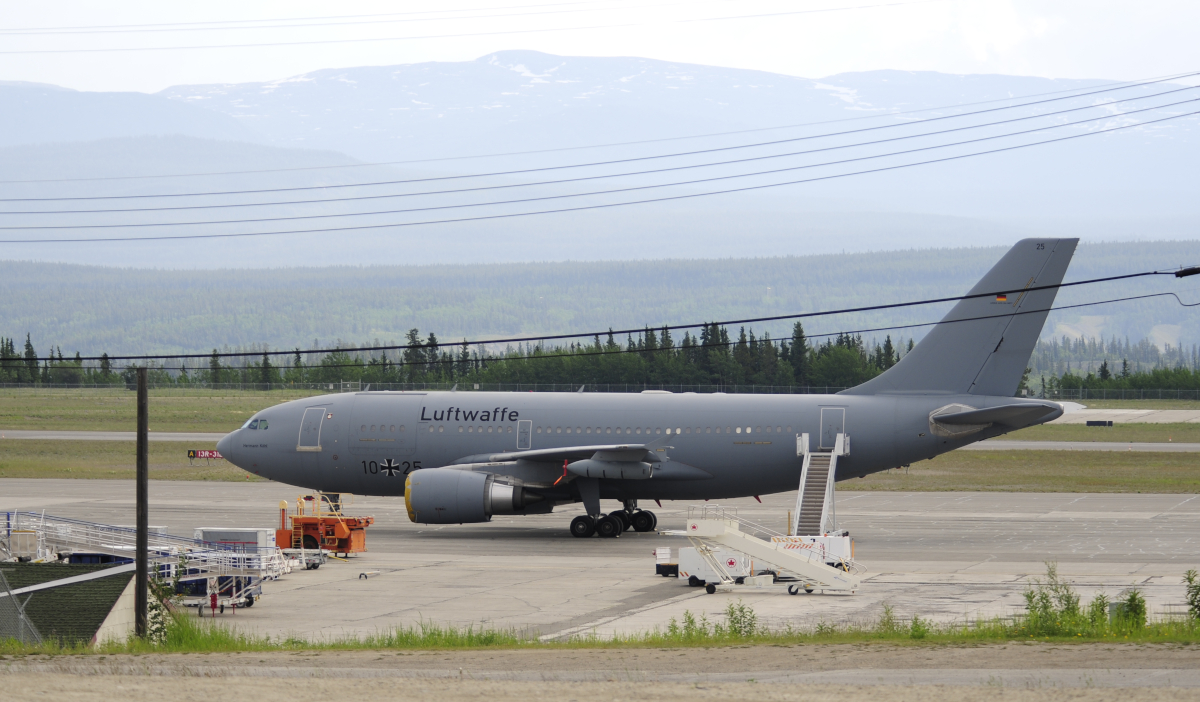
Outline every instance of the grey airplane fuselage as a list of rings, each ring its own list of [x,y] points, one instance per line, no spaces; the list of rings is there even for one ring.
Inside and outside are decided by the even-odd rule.
[[[264,410],[220,442],[219,449],[229,461],[250,472],[277,481],[327,492],[385,496],[404,495],[406,475],[416,470],[449,466],[480,455],[591,445],[654,444],[661,472],[647,479],[610,479],[599,482],[604,499],[721,499],[796,490],[801,468],[796,437],[808,433],[811,448],[829,447],[839,431],[849,437],[849,453],[838,460],[836,479],[844,480],[913,463],[1015,429],[1010,426],[989,426],[957,439],[931,432],[930,412],[955,403],[981,409],[1023,402],[1046,406],[1054,403],[972,395],[805,395],[434,392],[365,392],[328,395],[287,402]],[[668,477],[677,466],[699,469],[684,479]],[[1062,413],[1056,410],[1034,423],[1046,421]],[[302,426],[308,411],[308,439]],[[249,428],[265,421],[266,429]],[[562,470],[562,460],[551,469]]]

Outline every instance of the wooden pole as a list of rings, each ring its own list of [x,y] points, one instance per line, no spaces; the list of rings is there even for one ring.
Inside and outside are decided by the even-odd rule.
[[[137,371],[137,426],[136,449],[136,533],[135,632],[138,637],[144,638],[148,632],[148,451],[148,402],[147,367],[139,367]]]

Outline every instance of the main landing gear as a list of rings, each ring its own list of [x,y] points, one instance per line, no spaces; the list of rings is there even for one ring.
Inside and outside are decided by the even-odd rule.
[[[630,529],[643,533],[653,531],[657,525],[657,518],[653,512],[637,509],[635,501],[626,501],[623,509],[600,515],[581,515],[572,520],[570,527],[571,534],[579,539],[597,535],[607,538],[613,538]]]

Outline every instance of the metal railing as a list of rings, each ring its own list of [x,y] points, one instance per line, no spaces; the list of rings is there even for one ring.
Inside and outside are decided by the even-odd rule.
[[[259,579],[275,579],[287,571],[287,563],[278,547],[254,547],[215,543],[158,533],[149,533],[147,546],[152,570],[164,578],[178,577],[185,580],[222,576],[241,576]],[[16,542],[21,536],[32,532],[38,535],[38,558],[44,557],[43,552],[99,553],[133,559],[136,552],[136,529],[95,523],[31,512],[0,512],[0,550],[15,556],[19,550]]]

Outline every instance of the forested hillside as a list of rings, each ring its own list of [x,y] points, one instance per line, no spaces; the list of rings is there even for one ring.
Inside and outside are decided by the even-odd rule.
[[[236,270],[154,270],[0,261],[0,335],[23,339],[28,332],[38,344],[59,347],[67,354],[207,352],[214,348],[248,350],[306,348],[403,340],[409,329],[429,330],[445,341],[628,329],[790,314],[962,294],[997,260],[1003,247],[753,259],[617,261],[440,266],[381,266]],[[1045,337],[1148,339],[1160,348],[1194,344],[1200,337],[1196,315],[1167,297],[1053,312],[1044,332]],[[1074,280],[1200,263],[1200,242],[1082,244],[1067,276]],[[947,308],[945,304],[807,319],[804,328],[813,335],[936,322]],[[1165,291],[1180,291],[1186,302],[1200,299],[1194,283],[1169,276],[1063,289],[1057,304],[1066,305]],[[868,346],[883,342],[884,335],[922,338],[925,326],[863,334]],[[791,322],[745,325],[757,334],[786,339],[791,333]]]

